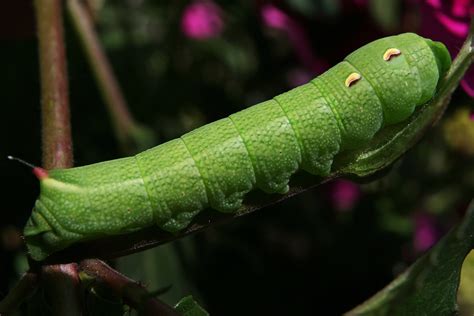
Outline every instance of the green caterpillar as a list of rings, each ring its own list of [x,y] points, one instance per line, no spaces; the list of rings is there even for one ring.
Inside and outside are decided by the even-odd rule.
[[[70,169],[44,170],[36,168],[41,184],[41,193],[23,232],[32,259],[42,260],[53,253],[75,243],[120,234],[128,234],[154,225],[168,232],[177,232],[185,228],[197,213],[208,207],[223,212],[235,212],[242,204],[244,196],[255,187],[269,193],[286,193],[291,174],[301,169],[315,175],[328,176],[334,157],[344,150],[362,148],[384,126],[404,121],[414,112],[415,107],[425,103],[434,96],[440,79],[451,65],[451,59],[445,45],[410,33],[380,39],[366,45],[347,56],[344,60],[310,82],[266,101],[190,132],[182,136],[134,156]]]

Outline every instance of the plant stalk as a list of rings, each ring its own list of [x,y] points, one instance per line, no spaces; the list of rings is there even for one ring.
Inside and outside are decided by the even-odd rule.
[[[70,123],[68,92],[68,85],[62,19],[62,2],[59,0],[35,0],[35,5],[39,46],[40,71],[41,87],[42,129],[43,167],[47,169],[72,167],[73,163],[72,146]]]
[[[133,130],[136,124],[128,109],[127,103],[122,93],[118,82],[113,72],[112,68],[96,33],[93,18],[85,3],[81,0],[68,0],[67,5],[68,11],[81,42],[85,53],[92,70],[109,113],[111,117],[115,133],[121,145],[125,147],[128,143],[129,138],[133,138]]]
[[[67,68],[64,43],[63,15],[62,0],[35,0],[35,6],[39,47],[41,87],[42,137],[43,167],[48,169],[73,167],[73,160],[68,91]],[[82,315],[82,309],[79,292],[80,282],[76,263],[49,265],[42,266],[40,278],[45,288],[54,315]]]
[[[81,271],[92,277],[97,281],[102,283],[113,291],[118,296],[122,298],[126,304],[139,311],[141,316],[142,315],[178,316],[180,315],[176,310],[152,296],[143,286],[121,274],[100,260],[93,259],[91,260],[83,260],[80,264]]]
[[[15,286],[0,303],[0,315],[5,314],[9,314],[16,310],[24,300],[30,297],[34,293],[37,288],[38,284],[38,274],[33,272],[29,271],[23,274],[23,275]]]

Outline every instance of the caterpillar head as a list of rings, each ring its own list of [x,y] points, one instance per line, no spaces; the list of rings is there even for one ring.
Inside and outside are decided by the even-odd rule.
[[[384,120],[384,124],[388,125],[402,122],[412,114],[417,106],[424,104],[435,95],[442,79],[451,65],[451,57],[444,44],[427,39],[413,33],[405,33],[399,35],[382,38],[366,45],[355,51],[345,58],[358,72],[362,78],[370,83],[382,105]],[[349,84],[354,82],[350,79]]]
[[[425,39],[425,41],[430,48],[435,58],[438,70],[439,75],[439,79],[438,84],[441,80],[445,76],[451,65],[452,61],[450,54],[446,46],[441,42],[433,41],[429,39]],[[439,83],[438,86],[439,88]]]

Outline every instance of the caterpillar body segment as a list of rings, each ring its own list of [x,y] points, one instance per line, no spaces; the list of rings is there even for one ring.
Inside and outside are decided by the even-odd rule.
[[[277,101],[273,100],[269,100],[249,108],[245,110],[231,115],[230,118],[237,128],[241,136],[244,141],[255,172],[256,180],[256,186],[267,193],[286,193],[288,190],[288,184],[290,176],[297,171],[301,162],[301,153],[296,134],[288,117]]]
[[[134,156],[70,169],[50,170],[48,176],[41,179],[41,192],[24,231],[28,248],[33,259],[42,260],[52,253],[78,242],[133,232],[152,226],[171,232],[177,232],[185,228],[202,209],[209,208],[224,212],[234,212],[241,207],[245,195],[251,190],[259,189],[269,193],[286,193],[291,175],[300,169],[319,176],[328,176],[334,157],[341,151],[363,147],[383,126],[401,122],[409,117],[417,106],[423,104],[434,95],[439,81],[451,64],[449,54],[443,44],[424,39],[415,34],[408,33],[378,40],[368,44],[352,53],[343,61],[308,83],[261,103],[199,128],[175,139]]]
[[[280,105],[285,112],[294,130],[300,147],[302,160],[300,166],[300,168],[312,174],[323,176],[329,174],[332,162],[332,158],[339,152],[341,143],[341,131],[338,125],[338,120],[320,90],[319,91],[313,83],[308,83],[280,95],[274,98]]]
[[[170,141],[158,146],[145,151],[135,156],[137,165],[140,170],[144,185],[153,210],[153,223],[167,231],[175,232],[188,224],[191,218],[195,216],[198,212],[209,205],[205,184],[193,158],[181,138]]]
[[[252,189],[255,182],[255,176],[250,158],[244,142],[236,128],[229,118],[225,118],[201,127],[181,137],[187,148],[200,174],[207,193],[209,204],[212,208],[224,212],[229,212],[238,209],[242,202],[244,195]]]
[[[332,111],[338,123],[341,137],[341,150],[348,149],[357,148],[372,138],[375,133],[379,130],[383,122],[382,105],[379,99],[371,85],[363,76],[354,84],[347,87],[341,78],[346,78],[357,70],[347,62],[343,61],[332,68],[315,79],[311,81],[321,92]]]

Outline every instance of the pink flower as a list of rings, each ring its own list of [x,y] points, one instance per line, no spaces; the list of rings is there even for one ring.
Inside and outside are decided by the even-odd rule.
[[[201,1],[196,1],[185,8],[181,20],[181,27],[182,31],[187,37],[199,40],[202,40],[216,37],[220,35],[224,26],[222,15],[222,10],[214,2],[210,1],[200,0]]]
[[[422,24],[420,33],[425,36],[445,43],[453,57],[456,55],[468,33],[470,19],[470,15],[474,10],[474,3],[470,0],[449,0],[445,1],[437,0],[422,0]],[[464,89],[470,96],[474,96],[474,69],[470,69],[466,74],[461,84]]]
[[[439,238],[439,233],[436,227],[435,217],[426,213],[417,213],[414,218],[415,224],[415,230],[413,240],[413,246],[414,250],[418,253],[423,252],[427,250],[436,243]]]
[[[361,193],[359,187],[354,183],[350,181],[346,180],[337,180],[332,183],[329,196],[333,206],[336,210],[341,211],[347,211],[353,208],[360,198]]]
[[[303,26],[298,21],[294,19],[285,12],[272,4],[266,4],[261,7],[261,15],[264,24],[269,27],[285,33],[294,49],[295,53],[304,66],[315,74],[323,73],[328,67],[327,63],[323,61],[314,54],[310,41]]]
[[[262,7],[261,12],[262,17],[263,21],[267,26],[284,31],[286,31],[290,26],[288,24],[293,23],[290,17],[283,11],[271,4],[267,4]]]

